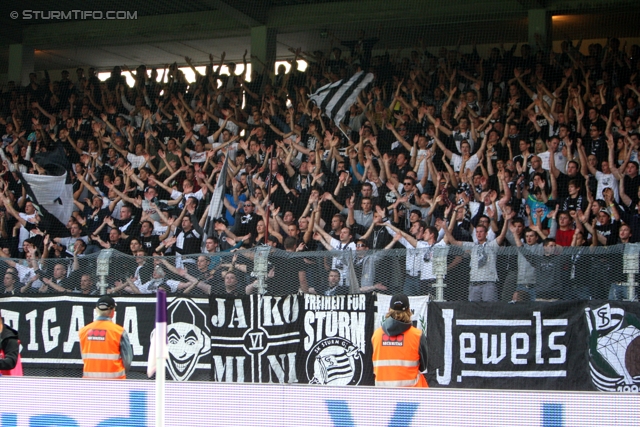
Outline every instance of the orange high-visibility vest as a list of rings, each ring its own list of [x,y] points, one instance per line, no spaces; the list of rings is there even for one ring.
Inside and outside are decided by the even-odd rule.
[[[79,333],[82,356],[84,364],[83,378],[106,379],[126,379],[125,369],[120,352],[120,342],[125,328],[110,321],[102,320],[98,320],[82,328]]]
[[[419,370],[419,350],[422,331],[412,326],[403,333],[395,336],[386,335],[382,328],[378,328],[372,337],[373,351],[373,363],[376,386],[397,387],[428,387],[425,377]]]

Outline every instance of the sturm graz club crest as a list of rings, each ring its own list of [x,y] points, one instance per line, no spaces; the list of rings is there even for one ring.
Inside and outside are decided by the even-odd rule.
[[[640,388],[640,320],[635,315],[625,312],[624,308],[612,307],[609,303],[594,309],[586,308],[586,318],[590,333],[589,341],[590,361],[590,370],[593,383],[598,390],[613,392],[638,392]]]
[[[310,384],[333,385],[343,386],[344,385],[358,385],[362,379],[363,367],[363,363],[360,350],[349,341],[338,337],[333,338],[327,338],[319,342],[312,348],[307,357],[306,366],[307,377]]]
[[[195,302],[187,298],[174,298],[167,308],[167,344],[169,356],[167,367],[172,379],[176,381],[188,381],[198,366],[198,362],[210,353],[211,349],[210,333],[207,324],[206,314],[201,310]],[[206,370],[210,367],[205,365]]]

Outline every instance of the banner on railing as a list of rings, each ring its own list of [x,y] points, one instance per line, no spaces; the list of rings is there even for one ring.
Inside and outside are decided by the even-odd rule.
[[[485,303],[430,303],[428,315],[429,366],[429,382],[430,386],[472,388],[564,390],[637,391],[640,378],[640,306],[636,303],[585,301],[574,302],[501,304]]]
[[[429,303],[427,311],[426,297],[411,297],[415,325],[427,331],[429,353],[427,378],[431,387],[560,390],[584,390],[620,392],[638,392],[640,387],[640,304],[631,302],[591,301],[504,304],[498,303]],[[211,380],[219,382],[300,383],[335,385],[373,385],[370,339],[389,303],[384,295],[353,295],[321,296],[312,295],[220,297],[206,299],[170,298],[168,309],[168,371],[172,380]],[[0,298],[0,306],[5,323],[19,331],[25,374],[29,375],[29,368],[47,368],[47,375],[80,377],[82,372],[78,331],[93,320],[96,297],[65,296],[47,297],[11,297]],[[150,336],[154,326],[154,297],[117,297],[116,322],[127,330],[134,352],[133,371],[146,370]]]
[[[612,303],[601,304],[588,304],[584,312],[589,334],[589,373],[594,387],[599,391],[633,392],[637,393],[640,389],[640,309],[637,303]]]
[[[283,297],[253,295],[245,297],[228,297],[212,296],[210,309],[211,329],[211,376],[213,381],[228,382],[276,383],[307,383],[333,385],[373,385],[370,339],[374,322],[373,295],[341,295],[329,296],[307,295],[291,295]]]
[[[374,296],[365,294],[325,296],[317,295],[304,295],[304,317],[303,346],[305,357],[304,363],[299,366],[303,367],[306,382],[313,384],[332,385],[374,385],[371,338],[375,321]]]
[[[0,300],[5,323],[18,330],[22,346],[21,354],[24,367],[50,368],[55,376],[82,376],[82,365],[78,333],[81,328],[94,320],[94,308],[98,297],[57,296],[53,297],[7,297]],[[176,381],[208,379],[210,366],[207,357],[210,351],[210,335],[207,324],[208,303],[205,299],[194,300],[180,297],[169,298],[168,310],[168,347],[170,356],[167,365],[171,378]],[[134,356],[131,370],[146,371],[150,337],[155,325],[155,296],[141,297],[116,297],[117,306],[115,322],[125,327],[131,343]]]

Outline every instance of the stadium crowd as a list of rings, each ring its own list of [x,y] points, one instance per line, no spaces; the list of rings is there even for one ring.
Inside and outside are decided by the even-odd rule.
[[[211,58],[203,75],[185,58],[197,77],[191,84],[175,63],[159,69],[114,67],[110,78],[100,82],[94,69],[76,69],[73,79],[66,70],[58,81],[33,73],[26,88],[9,83],[1,95],[2,165],[0,227],[5,293],[96,292],[96,279],[86,257],[107,247],[132,256],[117,263],[120,276],[111,275],[109,293],[151,293],[161,285],[172,292],[245,294],[255,291],[251,253],[242,250],[266,243],[287,252],[342,251],[325,257],[274,257],[268,279],[283,292],[349,293],[354,269],[360,291],[404,292],[410,295],[432,293],[435,276],[431,263],[435,248],[449,246],[448,282],[464,283],[470,300],[588,298],[625,298],[622,255],[604,255],[595,248],[640,241],[639,93],[640,46],[621,46],[618,39],[588,46],[588,54],[580,53],[580,44],[564,40],[560,53],[528,44],[493,48],[482,58],[474,47],[464,49],[412,50],[408,56],[371,53],[378,39],[361,37],[325,52],[292,51],[291,70],[247,74],[236,72],[236,64]],[[341,123],[334,123],[308,97],[323,86],[362,71],[374,73],[374,80],[360,95]],[[69,218],[55,218],[36,201],[23,174],[60,175],[65,171],[73,188],[73,215]],[[218,178],[225,164],[227,169],[222,213],[206,233],[207,220]],[[376,268],[384,249],[407,248],[399,278],[387,269]],[[497,263],[497,246],[514,246],[514,252]],[[306,71],[297,70],[297,59],[307,60]],[[130,73],[136,84],[128,87],[123,73]],[[219,73],[226,64],[230,73]]]

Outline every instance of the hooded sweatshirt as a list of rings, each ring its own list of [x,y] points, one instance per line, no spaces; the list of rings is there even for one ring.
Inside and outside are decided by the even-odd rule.
[[[4,357],[0,359],[0,371],[7,371],[15,368],[18,360],[19,350],[19,340],[17,331],[9,327],[5,324],[1,333],[0,334],[0,349],[4,353]]]

